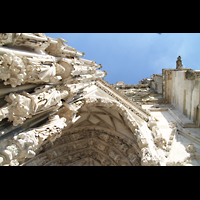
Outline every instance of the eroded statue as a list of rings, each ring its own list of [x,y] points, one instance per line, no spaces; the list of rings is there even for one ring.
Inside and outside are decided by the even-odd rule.
[[[62,88],[57,89],[53,87],[48,85],[46,85],[35,88],[35,92],[30,94],[24,91],[20,94],[17,94],[11,93],[5,97],[5,99],[8,103],[0,109],[0,121],[5,118],[8,118],[9,121],[13,121],[13,125],[16,126],[23,123],[27,118],[31,118],[33,114],[34,115],[47,110],[51,108],[53,108],[53,110],[56,110],[63,105],[61,99],[65,99],[68,97],[69,93],[66,89],[66,87],[63,91]]]
[[[183,68],[182,59],[181,61],[181,56],[178,56],[176,63],[176,69],[178,70],[182,70]]]
[[[26,132],[23,132],[13,137],[10,145],[7,145],[7,146],[4,150],[0,152],[0,166],[3,165],[8,164],[12,166],[15,165],[13,166],[19,165],[22,161],[23,163],[25,158],[31,158],[35,156],[36,155],[35,150],[40,147],[44,140],[49,140],[53,142],[58,138],[60,137],[62,133],[62,129],[67,126],[65,117],[60,118],[58,115],[54,115],[49,117],[49,119],[46,124],[35,129],[30,130]]]
[[[24,57],[19,57],[12,53],[7,53],[0,56],[0,79],[4,80],[4,84],[6,85],[11,84],[12,87],[17,87],[15,86],[27,83],[36,83],[34,84],[43,83],[58,83],[62,78],[63,77],[59,76],[65,72],[65,68],[59,64],[52,61],[48,61],[44,59],[40,59],[36,57],[30,57],[32,58]]]

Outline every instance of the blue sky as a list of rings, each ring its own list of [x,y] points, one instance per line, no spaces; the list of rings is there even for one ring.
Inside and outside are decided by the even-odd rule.
[[[123,81],[127,84],[138,84],[141,79],[149,77],[154,74],[161,73],[163,68],[175,68],[177,58],[180,54],[182,58],[184,68],[191,68],[195,70],[200,70],[200,33],[164,33],[160,34],[154,33],[44,33],[48,36],[56,39],[59,37],[68,41],[68,45],[73,47],[82,52],[86,52],[83,58],[95,61],[103,66],[102,70],[106,70],[109,74],[103,79],[111,84],[116,84],[117,81]]]

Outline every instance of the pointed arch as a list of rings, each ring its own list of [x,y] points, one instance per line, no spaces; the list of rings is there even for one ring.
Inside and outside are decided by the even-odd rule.
[[[99,108],[115,110],[121,115],[123,124],[128,127],[132,135],[127,135],[114,129],[108,127],[104,127],[99,124],[87,125],[80,124],[77,126],[68,127],[63,129],[61,138],[56,139],[55,143],[48,142],[42,146],[42,151],[35,157],[24,163],[24,165],[83,165],[86,163],[101,165],[105,166],[110,165],[126,165],[130,166],[139,165],[157,165],[158,161],[154,160],[148,147],[148,143],[140,130],[140,126],[128,110],[122,105],[116,101],[107,100],[102,98],[86,98],[82,101],[82,105],[77,112],[80,112],[82,108]],[[97,114],[101,114],[97,110],[96,110]]]

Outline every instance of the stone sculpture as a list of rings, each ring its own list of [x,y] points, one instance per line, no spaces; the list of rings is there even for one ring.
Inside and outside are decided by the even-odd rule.
[[[85,54],[79,52],[75,49],[63,43],[67,43],[68,42],[63,39],[59,38],[57,40],[51,39],[53,38],[48,38],[50,43],[50,44],[46,50],[47,53],[54,56],[67,57],[77,57],[81,56],[81,57]]]
[[[48,61],[48,60],[35,57],[32,58],[22,57],[17,56],[12,53],[7,53],[2,56],[0,56],[0,69],[1,73],[0,75],[0,79],[4,80],[4,84],[6,85],[11,84],[12,87],[17,87],[15,86],[27,83],[58,83],[62,78],[60,75],[65,72],[65,68],[59,64],[54,62],[53,60]]]
[[[176,69],[178,70],[182,70],[183,68],[181,57],[182,56],[178,56],[176,63]]]
[[[33,114],[34,115],[53,107],[53,110],[56,110],[63,105],[61,99],[66,99],[69,93],[67,90],[62,90],[60,91],[57,89],[47,85],[46,85],[35,88],[35,92],[30,94],[24,91],[22,94],[17,94],[11,93],[5,97],[5,99],[8,103],[0,109],[0,120],[1,120],[8,117],[9,121],[13,121],[13,125],[16,126],[23,123],[27,118],[31,118]]]
[[[1,33],[0,38],[1,40],[0,45],[4,45],[7,44],[21,46],[26,46],[36,50],[45,50],[49,44],[48,40],[44,33]]]
[[[102,66],[97,64],[93,61],[78,58],[84,54],[63,43],[68,43],[63,39],[59,38],[56,40],[46,36],[42,33],[0,33],[0,46],[5,47],[3,50],[4,53],[0,55],[0,79],[3,80],[3,84],[15,88],[21,85],[30,84],[38,84],[33,93],[29,93],[25,91],[17,93],[12,92],[5,96],[6,104],[0,108],[0,121],[6,118],[13,123],[14,127],[24,123],[26,119],[39,114],[44,113],[49,110],[54,112],[63,107],[58,113],[61,118],[57,115],[50,116],[49,122],[45,125],[27,132],[20,133],[7,142],[8,146],[3,145],[1,150],[3,157],[0,158],[1,164],[17,165],[26,158],[30,158],[34,156],[36,151],[41,145],[44,140],[48,137],[53,142],[67,125],[65,121],[74,123],[79,117],[75,116],[82,104],[81,101],[69,104],[74,99],[81,96],[85,87],[89,86],[91,82],[106,75],[106,73],[99,70]],[[12,47],[16,47],[25,46],[19,51],[12,50]]]
[[[50,139],[51,142],[55,141],[55,139],[60,137],[62,132],[62,129],[67,126],[65,118],[60,118],[58,117],[60,116],[56,115],[55,116],[51,116],[46,124],[42,126],[32,130],[25,132],[23,132],[13,137],[12,141],[10,141],[11,145],[9,145],[1,152],[0,153],[0,159],[1,165],[6,164],[15,165],[19,165],[19,163],[23,162],[25,158],[31,158],[35,156],[36,155],[35,151],[46,139]]]

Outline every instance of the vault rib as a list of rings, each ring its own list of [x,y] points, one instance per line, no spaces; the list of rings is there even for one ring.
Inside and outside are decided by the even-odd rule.
[[[110,129],[115,130],[115,126],[113,127],[105,121],[101,119],[98,115],[94,115],[95,117],[107,125]]]
[[[124,122],[120,120],[119,119],[109,112],[105,110],[102,108],[103,111],[110,116],[114,117],[116,120],[122,123]],[[119,112],[118,114],[120,115]]]

